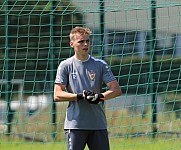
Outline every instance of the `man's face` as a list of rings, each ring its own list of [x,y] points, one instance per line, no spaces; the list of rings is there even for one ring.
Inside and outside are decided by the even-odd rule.
[[[75,36],[75,40],[73,40],[70,42],[70,46],[73,48],[74,48],[75,53],[79,55],[87,55],[89,53],[90,45],[90,35],[86,35],[76,34]]]

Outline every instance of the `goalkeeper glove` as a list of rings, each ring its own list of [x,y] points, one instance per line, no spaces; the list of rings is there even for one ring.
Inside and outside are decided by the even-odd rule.
[[[83,92],[83,96],[85,100],[86,100],[91,104],[98,104],[99,102],[104,100],[104,97],[101,93],[99,94],[89,91],[84,90]]]
[[[80,94],[77,94],[77,100],[84,100],[84,97],[82,93],[78,93]]]

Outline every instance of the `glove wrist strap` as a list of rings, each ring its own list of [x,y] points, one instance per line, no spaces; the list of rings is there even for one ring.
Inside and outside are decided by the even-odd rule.
[[[83,94],[79,94],[81,93],[77,94],[77,100],[79,100],[84,99]]]

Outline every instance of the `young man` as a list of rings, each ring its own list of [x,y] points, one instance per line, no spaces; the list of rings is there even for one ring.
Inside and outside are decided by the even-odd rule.
[[[113,75],[106,62],[102,60],[93,57],[89,55],[90,45],[90,36],[91,32],[89,28],[80,27],[76,27],[71,30],[70,36],[70,46],[74,49],[75,55],[61,62],[57,70],[54,89],[54,98],[55,102],[59,102],[68,101],[69,103],[66,114],[66,117],[64,126],[67,142],[68,150],[84,150],[86,143],[90,150],[109,150],[109,142],[107,128],[106,117],[104,111],[104,101],[122,95],[122,92],[118,83],[116,79]],[[101,92],[103,82],[108,86],[108,90],[102,94]]]

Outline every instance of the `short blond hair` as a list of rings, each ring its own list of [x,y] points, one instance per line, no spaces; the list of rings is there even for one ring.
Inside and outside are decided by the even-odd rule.
[[[73,28],[70,33],[69,38],[70,36],[70,40],[75,40],[75,34],[77,34],[77,33],[81,35],[90,35],[92,33],[90,29],[86,27],[82,27],[76,26],[78,27]]]

